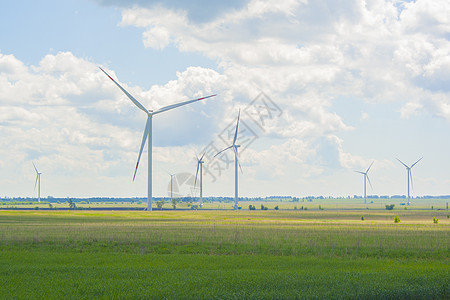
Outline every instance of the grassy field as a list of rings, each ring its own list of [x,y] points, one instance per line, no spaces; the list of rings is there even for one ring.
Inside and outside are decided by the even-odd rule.
[[[158,212],[56,211],[0,211],[0,298],[12,299],[59,298],[119,298],[123,299],[140,298],[235,299],[344,298],[412,298],[445,299],[450,297],[450,264],[449,260],[450,226],[448,211],[418,210],[376,211],[355,209],[346,211],[318,210],[298,211],[162,211]],[[396,225],[393,220],[396,214],[402,221]],[[439,224],[433,223],[433,217],[439,218]]]
[[[300,202],[282,201],[265,201],[259,202],[254,200],[250,201],[241,200],[238,205],[244,210],[248,209],[250,205],[254,205],[259,211],[261,203],[269,209],[273,209],[277,207],[281,210],[299,210],[302,208],[312,210],[319,210],[319,207],[325,209],[337,209],[339,210],[354,209],[384,210],[386,204],[395,204],[395,210],[409,209],[432,210],[446,210],[449,199],[445,198],[421,199],[411,199],[412,206],[405,206],[406,199],[398,198],[384,198],[368,199],[368,203],[364,205],[364,199],[346,198],[333,198],[331,199],[326,198],[322,199],[315,199],[311,201],[300,199]],[[147,206],[146,201],[126,202],[119,201],[91,202],[83,201],[76,203],[77,208],[81,209],[102,208],[131,208],[144,210]],[[0,209],[9,209],[13,208],[28,209],[50,209],[49,203],[45,199],[40,203],[34,200],[24,201],[0,200]],[[232,210],[234,206],[232,202],[206,202],[203,207],[204,209],[225,210]],[[53,202],[50,208],[59,209],[69,209],[69,202],[63,202],[57,203]],[[185,202],[177,203],[177,209],[190,209],[190,204]],[[173,209],[171,204],[168,199],[163,206],[164,209]],[[156,211],[156,203],[154,200],[153,207]],[[198,205],[198,197],[193,204]]]

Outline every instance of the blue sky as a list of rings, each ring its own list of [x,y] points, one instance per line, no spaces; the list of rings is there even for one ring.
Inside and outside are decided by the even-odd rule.
[[[423,160],[413,169],[414,183],[413,196],[450,194],[449,126],[450,116],[450,9],[445,1],[315,1],[289,0],[273,2],[263,0],[215,2],[208,1],[11,1],[5,4],[0,17],[0,196],[34,196],[34,162],[42,173],[42,196],[66,197],[113,196],[146,196],[146,159],[144,155],[136,181],[131,181],[146,118],[97,67],[102,66],[148,108],[153,109],[176,102],[214,93],[219,97],[159,115],[154,119],[154,190],[156,196],[167,196],[168,173],[195,173],[194,153],[227,146],[223,132],[235,119],[239,108],[247,112],[261,106],[260,92],[281,110],[260,127],[250,113],[243,113],[242,118],[249,130],[242,132],[241,144],[245,146],[250,134],[254,136],[254,142],[242,148],[241,161],[244,172],[240,178],[240,196],[307,195],[342,196],[362,194],[362,177],[353,170],[364,170],[374,161],[369,175],[374,187],[368,194],[390,195],[406,193],[406,170],[395,158],[410,164],[423,156]],[[210,159],[205,177],[205,196],[233,196],[233,167]],[[257,105],[250,105],[255,98]]]

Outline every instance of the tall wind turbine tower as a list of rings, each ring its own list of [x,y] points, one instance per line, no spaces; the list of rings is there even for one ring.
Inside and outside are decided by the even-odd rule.
[[[36,185],[38,185],[38,202],[40,202],[40,186],[41,180],[40,182],[40,177],[42,173],[38,171],[33,161],[32,163],[36,172],[36,178],[35,185],[34,189],[36,190]]]
[[[413,188],[413,182],[411,169],[424,157],[421,157],[421,158],[411,165],[410,167],[408,166],[397,158],[397,159],[400,163],[404,165],[407,171],[407,186],[408,200],[407,204],[409,207],[410,203],[410,180],[411,182],[411,188]]]
[[[197,177],[198,175],[200,169],[200,200],[199,205],[201,209],[203,205],[203,201],[202,184],[202,166],[204,162],[203,159],[203,158],[205,154],[204,152],[203,155],[199,158],[196,154],[197,162],[197,168],[196,175],[194,183],[194,189],[196,186]]]
[[[147,210],[152,211],[152,120],[154,115],[176,108],[185,105],[205,99],[216,96],[217,95],[212,95],[182,102],[163,107],[155,111],[151,110],[148,110],[130,94],[117,82],[110,76],[101,68],[99,69],[107,75],[132,102],[147,115],[147,119],[142,141],[135,170],[133,180],[134,181],[143,149],[148,137],[148,196],[147,200],[148,202],[148,206]]]
[[[169,173],[170,178],[171,176],[170,183],[170,196],[172,202],[173,199],[173,176],[176,174],[171,174]]]
[[[367,168],[366,172],[358,171],[354,171],[356,172],[364,175],[364,204],[367,204],[366,197],[366,181],[368,181],[371,187],[372,188],[373,188],[371,184],[370,180],[368,176],[368,173],[370,169],[373,164],[373,162],[372,162],[368,169]]]
[[[242,173],[242,169],[238,158],[238,148],[241,146],[236,144],[237,136],[238,132],[238,128],[240,117],[240,111],[239,109],[235,131],[234,137],[232,145],[224,149],[217,153],[214,157],[218,156],[221,153],[227,150],[232,148],[234,152],[235,160],[235,199],[234,208],[236,211],[239,207],[238,206],[238,164]]]

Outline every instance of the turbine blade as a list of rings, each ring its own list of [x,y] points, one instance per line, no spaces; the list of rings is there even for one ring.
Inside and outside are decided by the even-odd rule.
[[[148,114],[149,111],[139,102],[130,94],[118,83],[107,73],[100,67],[99,67],[101,71],[102,71],[118,86],[122,91],[135,105],[146,113]]]
[[[370,169],[374,162],[375,161],[373,161],[367,170],[366,173],[368,173]]]
[[[201,157],[200,156],[200,161],[202,161],[203,157],[204,157],[206,153],[205,151]]]
[[[38,181],[38,177],[39,177],[37,174],[34,188],[35,191],[36,187]]]
[[[213,156],[215,157],[219,155],[221,153],[233,147],[233,146],[234,145],[230,146],[222,150],[215,155]]]
[[[194,188],[195,190],[197,178],[198,174],[199,168],[200,163],[198,161],[197,166],[196,174],[194,184]]]
[[[366,174],[366,173],[359,171],[353,171],[364,175]]]
[[[368,175],[366,175],[366,177],[369,183],[372,190],[373,190],[373,189],[370,179]]]
[[[212,97],[216,96],[216,94],[212,95],[210,95],[208,96],[195,99],[179,103],[166,106],[159,109],[152,113],[155,114],[156,114],[170,110],[184,105],[190,104],[190,103],[206,99]]]
[[[242,175],[243,173],[243,171],[241,166],[240,163],[238,156],[238,153],[236,148],[234,147],[233,147],[235,154],[235,159],[237,160],[239,168],[240,168]]]
[[[409,168],[407,165],[397,158],[396,159],[407,168]]]
[[[133,182],[135,179],[140,160],[143,150],[145,144],[147,139],[150,128],[150,116],[148,116],[145,128],[143,135],[143,137],[139,153],[135,170],[133,177]]]
[[[240,108],[239,111],[237,121],[235,132],[234,138],[233,141],[233,145],[235,145],[237,138],[238,128],[240,117]]]
[[[411,189],[413,189],[413,184],[412,171],[413,170],[409,169],[409,174],[411,182]]]
[[[33,161],[32,163],[36,172],[37,174],[38,172],[38,171]]]
[[[411,168],[419,162],[423,157],[422,157],[414,163],[411,167]]]

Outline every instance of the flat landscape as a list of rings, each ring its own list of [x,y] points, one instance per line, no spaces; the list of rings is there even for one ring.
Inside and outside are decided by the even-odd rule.
[[[447,210],[310,210],[233,211],[229,210],[203,211],[119,211],[0,211],[0,299],[63,298],[82,299],[97,298],[132,298],[243,299],[344,298],[403,298],[448,299],[450,292],[450,263],[449,259],[450,223]],[[401,219],[400,223],[393,223],[396,215]],[[439,218],[438,224],[433,222],[433,218]]]

